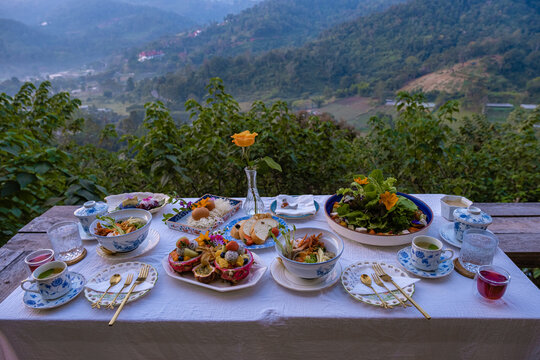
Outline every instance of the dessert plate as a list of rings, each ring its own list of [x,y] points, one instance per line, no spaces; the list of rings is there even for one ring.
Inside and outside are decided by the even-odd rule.
[[[414,266],[411,261],[411,245],[398,251],[397,256],[399,263],[409,272],[417,276],[425,278],[438,278],[446,276],[450,274],[454,269],[452,258],[445,258],[441,256],[441,258],[444,260],[439,263],[438,269],[432,271],[428,271],[420,269]]]
[[[137,257],[142,255],[148,252],[154,248],[158,244],[160,240],[160,236],[158,232],[154,229],[150,229],[147,236],[141,245],[134,250],[129,252],[121,253],[111,253],[106,251],[99,243],[96,247],[96,251],[98,255],[106,259],[113,260],[125,260]]]
[[[237,284],[233,285],[223,280],[216,280],[208,284],[197,281],[194,277],[192,271],[181,274],[174,271],[169,264],[168,259],[168,255],[163,258],[162,265],[167,275],[175,279],[220,292],[229,292],[251,287],[257,284],[267,270],[267,266],[257,254],[253,253],[254,263],[248,276]]]
[[[310,214],[297,216],[285,215],[280,215],[276,213],[277,203],[276,199],[271,203],[270,208],[272,215],[288,220],[300,220],[310,218],[314,216],[318,213],[320,207],[319,203],[315,200],[314,201],[314,205],[316,210],[314,214]]]
[[[45,300],[40,296],[42,295],[30,292],[25,292],[23,298],[23,303],[28,307],[36,309],[50,309],[58,307],[63,305],[69,302],[79,295],[83,291],[86,280],[83,275],[75,272],[71,271],[71,289],[64,295],[56,299],[50,300]],[[37,289],[37,287],[34,283],[30,289]]]
[[[151,265],[140,262],[125,262],[123,263],[115,264],[101,271],[95,275],[93,277],[88,283],[100,283],[109,280],[113,274],[124,274],[127,272],[132,272],[135,280],[142,266],[147,265],[151,267],[147,278],[145,281],[155,286],[158,276],[157,270]],[[85,287],[84,293],[87,300],[93,303],[99,299],[103,293]],[[128,303],[132,302],[147,294],[152,288],[141,291],[137,291],[137,287],[135,287],[127,302]],[[107,293],[101,301],[102,308],[110,304],[116,295],[116,293]],[[127,294],[126,290],[126,292],[119,295],[115,302],[118,304],[122,301]],[[126,279],[122,277],[121,281],[122,285]],[[129,290],[129,286],[125,289]]]
[[[158,212],[166,206],[169,200],[169,196],[164,194],[159,193],[141,192],[135,192],[131,193],[126,193],[114,195],[110,195],[104,198],[106,202],[109,207],[109,212],[113,212],[116,211],[118,206],[125,200],[129,197],[137,196],[138,200],[142,200],[143,199],[151,196],[159,201],[163,200],[163,204],[161,206],[148,210],[150,213],[154,214]]]
[[[230,235],[230,231],[235,224],[243,220],[251,219],[251,216],[245,216],[233,220],[226,225],[223,229],[224,232],[223,237],[229,241],[233,241],[240,242],[241,240],[235,238]],[[267,248],[273,247],[276,244],[272,237],[269,237],[264,243],[259,245],[255,244],[246,246],[247,249],[252,250]],[[272,217],[273,219],[279,222],[280,225],[287,227],[287,223],[283,219],[273,216]]]
[[[277,258],[271,265],[271,273],[273,278],[279,285],[292,290],[305,292],[322,290],[335,284],[339,279],[342,268],[340,263],[337,263],[332,271],[327,275],[323,277],[315,279],[304,279],[294,275],[287,270],[280,262]]]
[[[355,286],[361,282],[361,274],[367,274],[371,276],[375,272],[372,266],[375,264],[379,264],[387,274],[393,277],[395,276],[408,277],[408,275],[401,269],[393,265],[377,261],[362,261],[357,263],[353,264],[346,268],[341,277],[342,284],[346,291],[354,298],[367,304],[382,307],[382,303],[375,294],[362,295],[354,292]],[[389,293],[378,293],[389,305],[400,305],[398,300],[394,296]],[[402,288],[411,297],[415,290],[415,286],[414,283]],[[401,300],[406,301],[405,297],[399,291],[395,290],[393,291]]]

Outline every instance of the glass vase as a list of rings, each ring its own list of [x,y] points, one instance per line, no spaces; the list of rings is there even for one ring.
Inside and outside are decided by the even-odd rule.
[[[256,181],[257,171],[254,169],[248,169],[246,166],[245,170],[247,178],[248,184],[248,189],[247,193],[246,198],[243,204],[243,208],[246,214],[251,216],[252,215],[265,212],[265,208],[264,203],[261,198],[258,191]]]

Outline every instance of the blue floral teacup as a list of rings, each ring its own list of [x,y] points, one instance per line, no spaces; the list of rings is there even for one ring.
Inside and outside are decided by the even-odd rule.
[[[37,293],[45,300],[49,300],[58,298],[66,294],[71,289],[71,280],[70,273],[67,268],[67,263],[60,261],[52,261],[37,268],[32,274],[30,279],[23,280],[21,283],[21,288],[25,291]],[[25,283],[37,284],[37,290],[25,287]]]
[[[423,270],[430,271],[436,270],[441,262],[450,259],[455,255],[452,249],[443,249],[443,245],[442,242],[435,238],[428,236],[415,236],[412,242],[411,251],[411,258],[413,266]],[[450,255],[442,255],[446,252],[450,252]]]

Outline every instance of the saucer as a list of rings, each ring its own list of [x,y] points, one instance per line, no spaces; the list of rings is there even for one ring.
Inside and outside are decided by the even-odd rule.
[[[439,263],[438,269],[432,271],[428,271],[417,268],[412,265],[411,258],[411,245],[398,251],[397,256],[399,262],[406,270],[415,275],[420,277],[427,278],[440,278],[448,275],[454,270],[454,266],[451,258],[447,258]]]
[[[439,231],[439,234],[443,240],[449,244],[458,248],[462,248],[462,242],[457,240],[455,237],[454,227],[454,223],[450,223],[442,226]],[[489,232],[491,232],[492,231],[485,229]]]
[[[335,284],[340,279],[342,267],[340,263],[337,263],[331,273],[321,278],[313,279],[303,279],[292,274],[276,259],[271,265],[271,272],[272,276],[277,283],[282,286],[289,289],[302,292],[322,290]]]
[[[79,295],[82,291],[86,283],[86,280],[83,275],[75,272],[71,271],[71,289],[65,294],[57,299],[47,300],[42,299],[41,295],[35,293],[29,292],[25,292],[23,298],[23,303],[28,307],[36,309],[50,309],[58,307],[63,305],[69,302]],[[37,289],[37,287],[34,283],[30,289]]]
[[[144,254],[151,250],[159,243],[160,237],[159,233],[155,229],[150,229],[146,238],[135,250],[129,252],[121,253],[109,253],[104,250],[101,245],[96,246],[96,251],[98,255],[106,259],[113,260],[124,260],[134,258]]]
[[[81,240],[96,240],[96,238],[86,233],[83,228],[80,222],[78,224],[79,234],[81,238]]]
[[[276,213],[277,205],[277,200],[274,200],[271,204],[270,206],[271,214],[286,220],[301,220],[310,218],[314,216],[318,213],[320,207],[319,203],[315,200],[314,199],[315,213],[311,214],[301,215],[296,216],[290,215],[278,214]]]
[[[456,240],[455,236],[454,227],[454,223],[450,223],[444,225],[440,228],[439,233],[442,239],[449,244],[454,246],[458,248],[461,248],[462,244],[463,243],[457,240]]]

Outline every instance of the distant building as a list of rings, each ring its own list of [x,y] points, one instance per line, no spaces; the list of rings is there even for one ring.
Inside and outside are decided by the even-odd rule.
[[[504,109],[502,108],[510,109],[514,107],[515,106],[509,103],[486,103],[486,105],[485,106],[489,108],[499,108]]]
[[[148,51],[144,51],[138,54],[138,61],[141,62],[163,57],[165,54],[163,51],[159,50],[150,50]]]
[[[527,110],[533,110],[537,108],[539,106],[535,104],[520,104],[520,107]]]

